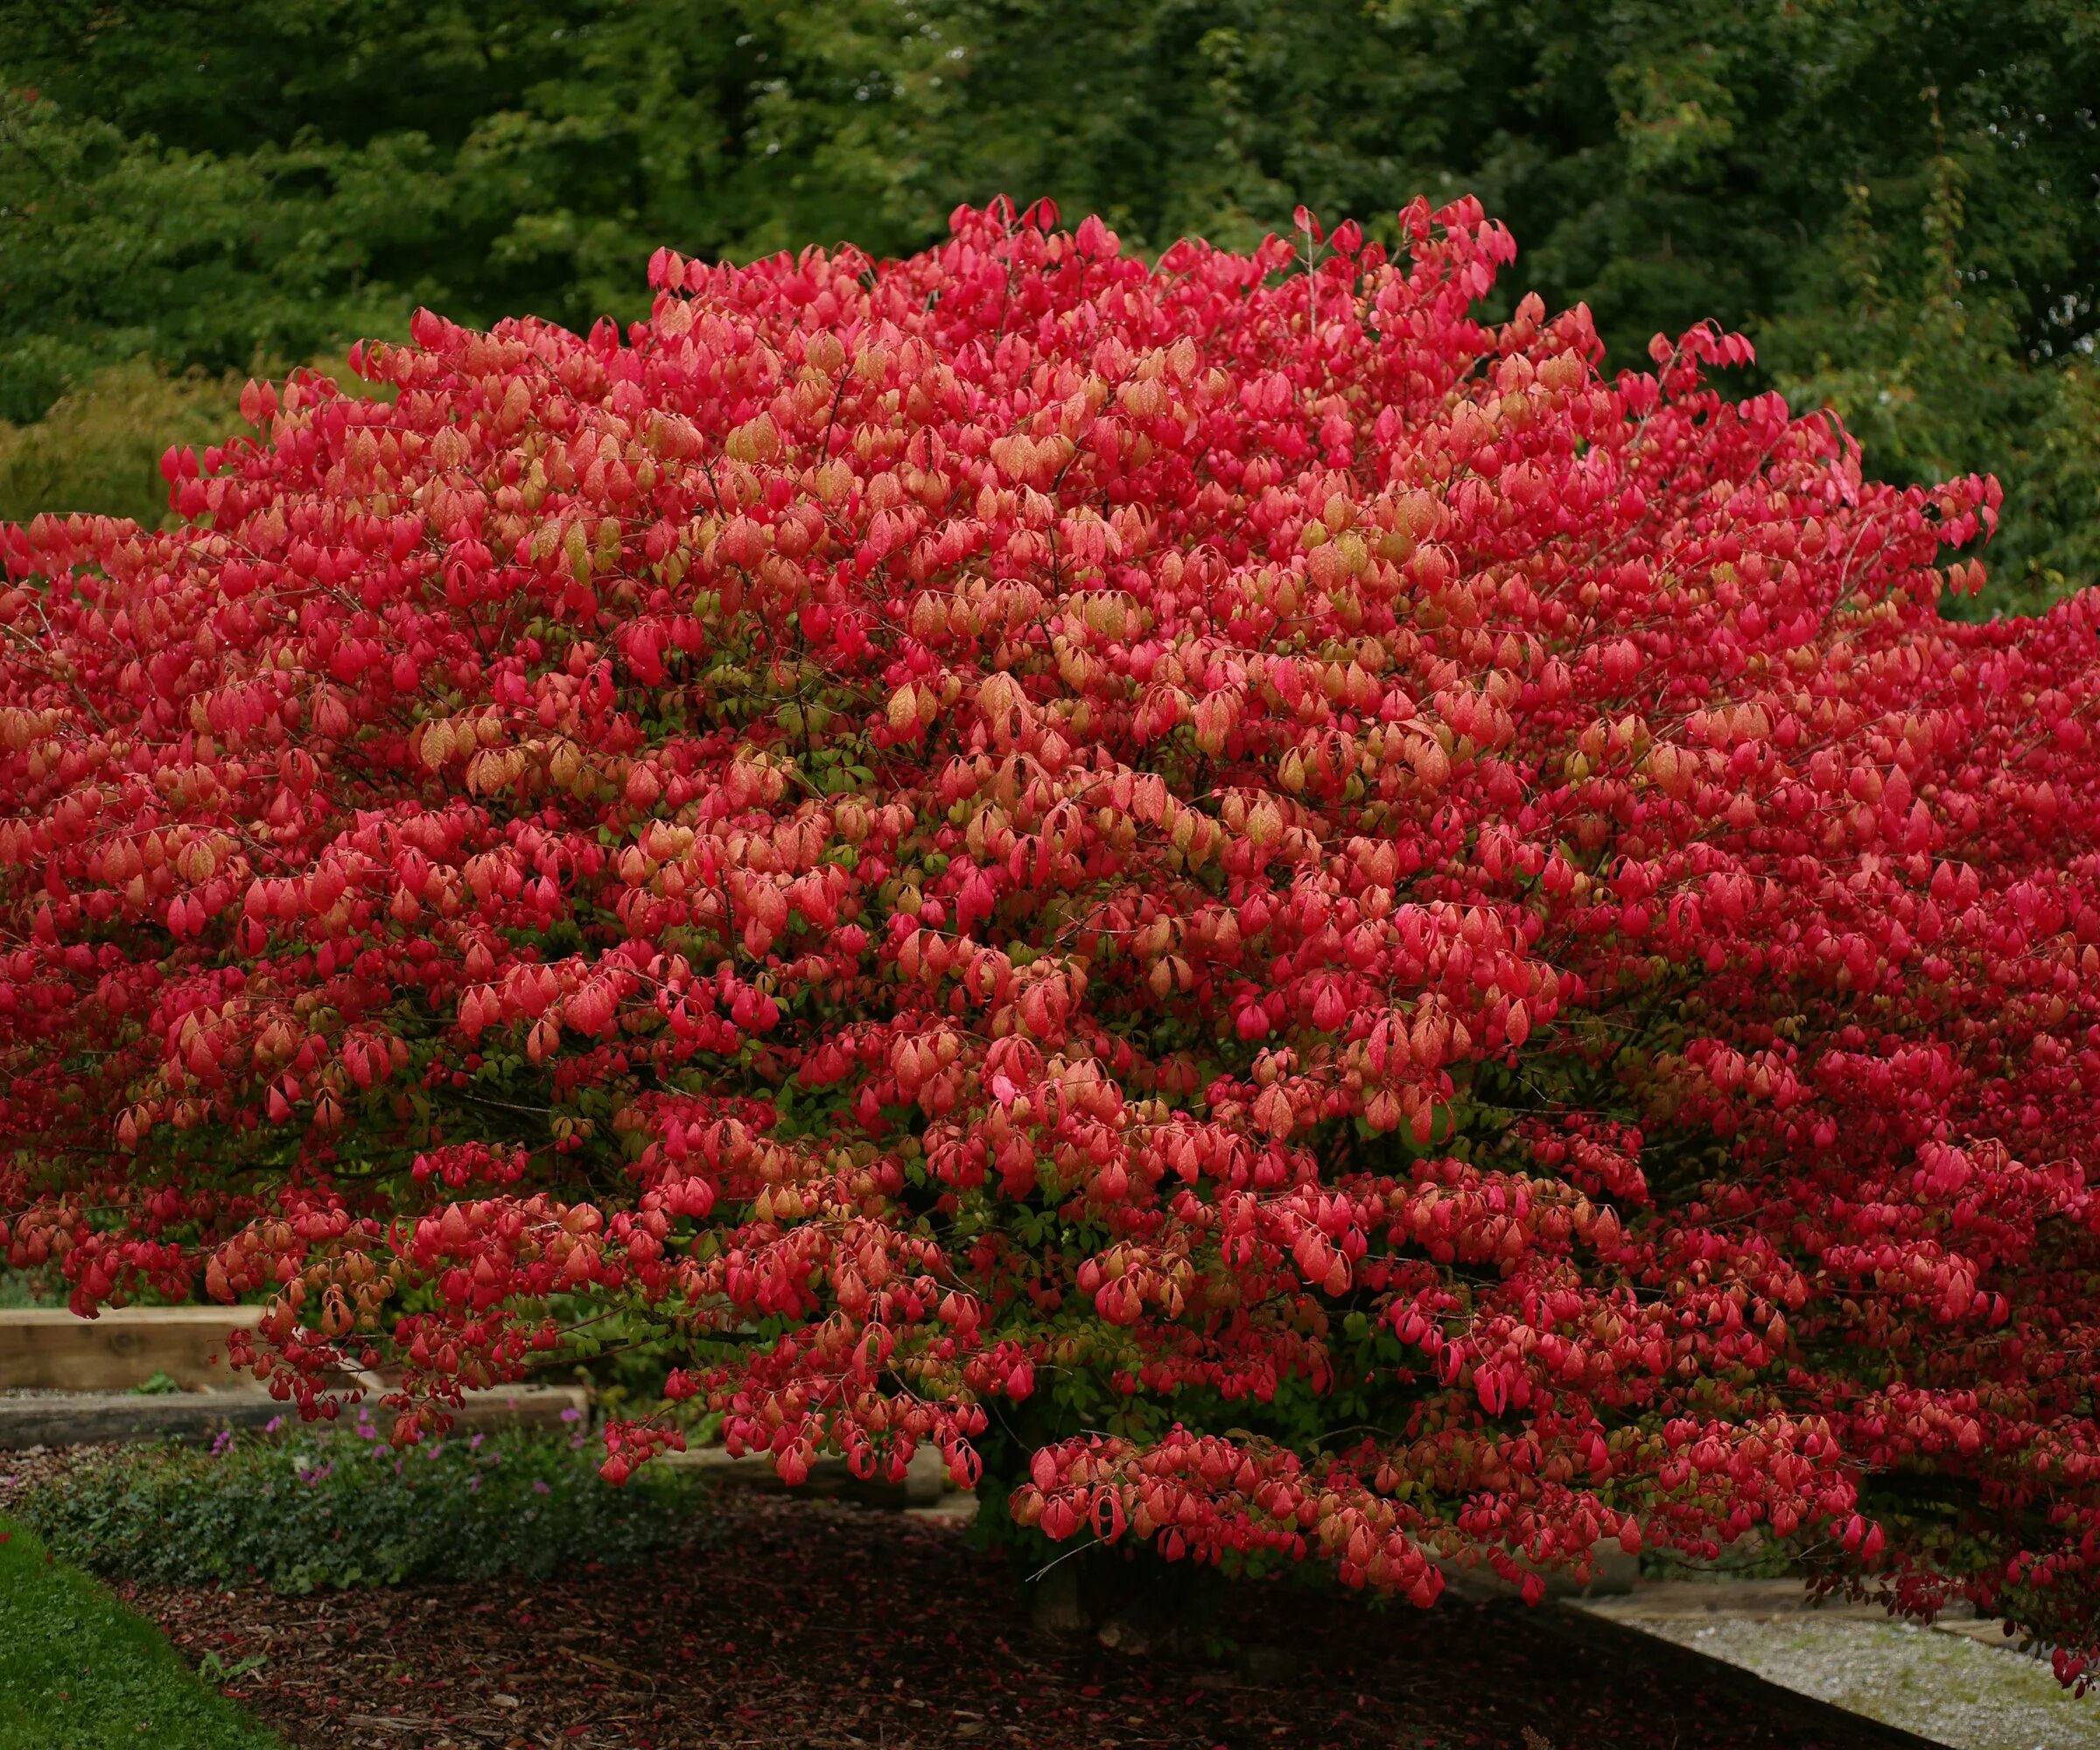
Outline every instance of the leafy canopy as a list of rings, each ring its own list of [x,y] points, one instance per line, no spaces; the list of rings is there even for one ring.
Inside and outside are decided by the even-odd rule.
[[[1474,203],[1411,204],[1395,258],[1352,223],[1233,251],[1182,242],[1148,269],[1099,220],[962,208],[942,247],[892,262],[814,250],[738,269],[658,253],[649,318],[582,337],[531,318],[480,332],[430,316],[353,362],[392,402],[307,376],[242,395],[256,438],[168,455],[177,527],[46,517],[0,536],[0,1240],[14,1269],[61,1268],[83,1312],[141,1288],[268,1302],[238,1355],[311,1413],[333,1413],[339,1368],[398,1361],[396,1438],[415,1444],[462,1390],[570,1357],[616,1329],[662,1368],[663,1405],[612,1424],[602,1469],[615,1482],[682,1433],[668,1406],[696,1398],[794,1480],[822,1450],[894,1474],[928,1441],[1032,1539],[1089,1536],[1250,1572],[1301,1558],[1426,1604],[1447,1562],[1586,1569],[1600,1538],[1711,1555],[1756,1528],[1815,1572],[1923,1614],[1962,1595],[2050,1639],[2068,1680],[2091,1651],[2100,1502],[2090,1378],[2100,1315],[2092,1078],[2100,1073],[2100,794],[2090,592],[2037,621],[1944,622],[1998,502],[1994,482],[1875,483],[1843,428],[1702,381],[1752,361],[1745,341],[1702,326],[1612,377],[1586,311],[1480,318],[1513,242]]]

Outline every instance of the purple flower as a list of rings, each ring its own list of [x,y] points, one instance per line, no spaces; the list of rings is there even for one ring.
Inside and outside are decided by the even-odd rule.
[[[542,1480],[534,1479],[532,1485],[533,1490],[536,1493],[542,1494],[550,1494],[552,1491],[550,1485]]]

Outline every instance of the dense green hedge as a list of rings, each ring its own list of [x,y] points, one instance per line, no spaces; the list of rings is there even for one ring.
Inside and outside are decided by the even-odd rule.
[[[675,9],[612,0],[54,0],[0,10],[0,416],[23,424],[130,358],[215,374],[301,360],[364,332],[399,334],[417,301],[472,321],[528,309],[575,324],[636,313],[641,264],[656,244],[732,256],[846,236],[881,253],[917,248],[942,231],[950,206],[1002,190],[1102,213],[1134,242],[1155,248],[1187,231],[1236,243],[1284,223],[1295,201],[1376,223],[1412,193],[1478,192],[1526,248],[1504,296],[1539,286],[1550,307],[1587,298],[1620,357],[1708,315],[1754,335],[1765,381],[1841,410],[1882,474],[1926,479],[1990,467],[2009,491],[1990,605],[2040,598],[2100,575],[2100,398],[2089,366],[2100,271],[2100,28],[2083,0],[1846,0],[1846,4],[1631,0],[743,0]],[[129,505],[142,494],[124,469],[84,468],[59,495]],[[0,514],[19,514],[29,488],[0,465]]]

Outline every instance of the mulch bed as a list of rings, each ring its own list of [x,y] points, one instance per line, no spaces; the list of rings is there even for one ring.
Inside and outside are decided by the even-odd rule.
[[[1114,1750],[1114,1746],[1377,1746],[1377,1750],[1856,1750],[1902,1741],[1863,1721],[1802,1713],[1785,1695],[1656,1642],[1506,1602],[1442,1601],[1434,1610],[1373,1609],[1352,1596],[1278,1586],[1250,1589],[1220,1626],[1264,1657],[1230,1667],[1194,1657],[1134,1656],[1034,1631],[1010,1568],[971,1549],[954,1522],[835,1503],[755,1497],[724,1502],[725,1535],[676,1560],[565,1578],[288,1597],[251,1588],[222,1594],[146,1585],[119,1587],[133,1606],[160,1622],[191,1661],[263,1662],[228,1688],[298,1746],[465,1750],[469,1746],[780,1750],[801,1746]]]

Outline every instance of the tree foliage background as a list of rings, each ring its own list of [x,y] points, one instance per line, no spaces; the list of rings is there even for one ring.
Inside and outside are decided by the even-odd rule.
[[[1187,233],[1239,246],[1285,224],[1296,203],[1379,230],[1407,197],[1477,192],[1525,249],[1497,296],[1588,300],[1616,357],[1638,362],[1649,336],[1710,317],[1757,341],[1757,383],[1842,412],[1882,476],[1930,481],[1976,468],[1997,472],[2009,500],[1983,611],[2033,607],[2100,577],[2100,392],[2091,354],[2100,314],[2100,12],[2082,0],[718,0],[703,8],[590,0],[20,0],[0,12],[0,516],[69,508],[160,516],[159,448],[232,424],[229,375],[314,359],[364,333],[399,337],[417,303],[474,323],[528,310],[578,326],[642,312],[650,250],[738,257],[846,237],[880,255],[915,249],[942,233],[951,206],[1002,191],[1104,214],[1133,246],[1153,250]]]

